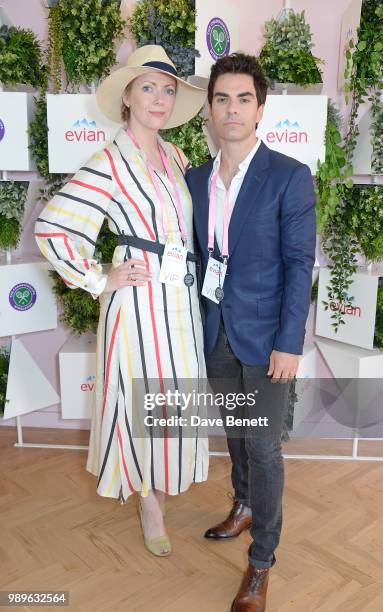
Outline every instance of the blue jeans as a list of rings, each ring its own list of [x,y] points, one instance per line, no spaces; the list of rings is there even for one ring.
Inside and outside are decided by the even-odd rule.
[[[275,564],[275,550],[279,543],[282,524],[282,501],[284,485],[284,468],[281,445],[282,426],[287,406],[289,384],[272,383],[267,375],[268,365],[249,366],[240,362],[231,350],[222,321],[216,345],[206,359],[208,377],[215,392],[247,393],[255,388],[259,389],[260,398],[256,408],[247,404],[235,407],[234,414],[236,418],[250,418],[262,415],[270,416],[271,428],[246,427],[225,427],[232,466],[231,478],[236,500],[250,507],[252,511],[252,524],[250,533],[253,539],[248,551],[249,563],[258,568],[268,568]],[[227,409],[221,408],[221,415],[225,425]]]

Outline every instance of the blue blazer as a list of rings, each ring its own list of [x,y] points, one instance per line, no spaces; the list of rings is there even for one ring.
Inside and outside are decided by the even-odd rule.
[[[302,354],[312,283],[312,270],[315,260],[316,231],[315,222],[315,197],[310,169],[296,160],[271,150],[262,142],[250,164],[235,204],[229,227],[229,256],[227,272],[224,284],[224,300],[218,305],[202,296],[202,303],[205,317],[205,351],[208,355],[214,348],[218,335],[221,313],[230,345],[237,358],[246,365],[268,365],[272,349],[293,354]],[[195,231],[201,254],[202,279],[204,277],[208,258],[208,228],[209,180],[213,165],[212,159],[200,167],[191,169],[187,172],[186,179],[193,201]],[[215,242],[214,257],[219,258],[218,246]]]

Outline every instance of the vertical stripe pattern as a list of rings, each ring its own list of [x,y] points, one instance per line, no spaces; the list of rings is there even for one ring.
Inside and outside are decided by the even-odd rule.
[[[158,282],[161,256],[131,247],[117,246],[113,256],[113,265],[118,266],[131,257],[143,260],[152,273],[152,280],[143,287],[126,287],[100,295],[100,317],[97,334],[97,369],[87,469],[98,478],[97,491],[102,496],[125,499],[137,491],[146,496],[151,487],[174,495],[186,490],[192,482],[206,481],[208,468],[208,441],[195,429],[187,438],[181,427],[174,427],[172,436],[166,428],[157,437],[143,425],[143,417],[148,414],[140,399],[139,389],[149,392],[163,392],[169,381],[176,390],[183,379],[188,379],[190,387],[198,390],[199,381],[205,377],[202,328],[196,282],[190,287],[175,288]],[[148,176],[143,156],[122,128],[111,144],[91,158],[44,208],[36,224],[36,241],[42,253],[52,264],[70,288],[81,288],[97,296],[104,286],[106,275],[95,256],[95,244],[104,219],[108,219],[111,231],[165,243],[166,238],[163,234],[162,210],[153,185]],[[188,234],[188,250],[193,251],[192,204],[183,174],[187,161],[180,149],[161,141],[177,181]],[[159,173],[159,184],[167,204],[167,216],[172,239],[182,243],[172,184],[166,175]],[[160,416],[167,416],[169,407],[163,405]],[[195,275],[195,264],[188,262],[189,271]]]

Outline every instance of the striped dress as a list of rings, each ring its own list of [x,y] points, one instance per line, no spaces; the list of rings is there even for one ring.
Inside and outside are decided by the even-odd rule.
[[[151,282],[139,287],[128,286],[100,296],[100,317],[97,335],[97,366],[87,470],[98,477],[97,491],[100,495],[125,500],[136,491],[145,496],[152,487],[172,496],[186,490],[192,482],[206,481],[208,470],[208,441],[197,427],[187,436],[179,426],[175,435],[154,436],[136,429],[142,425],[143,401],[134,401],[136,380],[148,391],[162,390],[161,383],[172,381],[175,388],[183,380],[203,381],[206,375],[203,351],[203,336],[196,282],[191,286],[174,287],[158,282],[161,258],[158,254],[120,245],[115,250],[112,264],[119,265],[127,258],[143,258],[153,275]],[[36,239],[41,252],[51,263],[69,287],[80,287],[96,297],[104,288],[106,276],[94,256],[96,240],[105,217],[112,232],[164,243],[161,207],[145,163],[145,154],[138,149],[122,127],[111,144],[91,158],[44,208],[36,224]],[[188,234],[188,249],[193,252],[192,202],[184,178],[186,160],[180,149],[160,140],[177,181]],[[167,204],[167,224],[174,242],[182,242],[172,185],[167,175],[157,172],[159,184]],[[195,263],[188,261],[189,270],[195,277]]]

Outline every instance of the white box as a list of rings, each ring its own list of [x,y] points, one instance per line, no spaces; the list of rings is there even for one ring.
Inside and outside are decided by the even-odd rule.
[[[327,339],[317,339],[315,342],[319,350],[335,378],[373,378],[371,379],[383,378],[383,351],[378,349],[368,350],[355,346],[349,346],[342,343]]]
[[[35,170],[35,165],[30,155],[28,128],[34,114],[35,106],[32,94],[17,92],[0,92],[0,166],[1,170],[19,171],[28,171]]]
[[[91,418],[91,410],[95,386],[96,364],[96,335],[88,333],[78,337],[70,337],[60,350],[59,357],[62,419],[87,419]]]
[[[333,397],[333,406],[329,400],[329,389],[327,392],[328,412],[337,422],[348,426],[349,430],[356,429],[358,437],[382,437],[383,363],[383,351],[377,349],[369,350],[344,344],[332,340],[325,339],[316,341],[317,346],[328,366],[332,372],[334,385],[330,391]]]
[[[257,129],[257,136],[261,138],[268,147],[296,159],[310,167],[312,175],[316,175],[318,159],[322,162],[325,160],[325,146],[324,142],[327,119],[327,96],[321,95],[268,95],[266,100],[264,113]]]
[[[370,272],[360,269],[355,275],[348,291],[350,296],[354,297],[353,306],[348,307],[329,300],[326,288],[330,281],[330,270],[324,267],[320,269],[316,318],[316,327],[315,331],[317,335],[367,349],[373,349],[376,312],[378,281],[382,274],[378,271]],[[330,316],[340,309],[345,310],[343,315],[345,324],[340,326],[337,333],[332,326],[333,320]],[[330,306],[326,312],[322,301],[330,302]]]
[[[362,0],[352,0],[342,15],[338,65],[338,91],[344,91],[345,80],[344,73],[346,65],[346,60],[345,53],[350,40],[353,39],[355,46],[351,51],[351,55],[355,51],[358,38],[357,33],[360,23],[362,4]]]
[[[231,2],[227,0],[196,0],[196,23],[197,29],[195,35],[195,47],[200,51],[200,57],[195,58],[195,71],[198,76],[209,77],[211,67],[219,57],[223,57],[231,53],[236,51],[240,48],[239,29],[239,25],[240,15],[237,7]],[[214,41],[218,39],[216,33],[221,35],[217,45]]]
[[[57,308],[55,299],[52,289],[52,280],[47,272],[52,268],[48,262],[39,260],[9,264],[0,261],[0,337],[53,329],[57,328]]]
[[[47,103],[48,137],[49,161],[49,172],[54,173],[75,173],[95,153],[103,149],[114,137],[121,125],[111,121],[104,116],[98,107],[95,94],[65,94],[59,95],[47,94]]]

